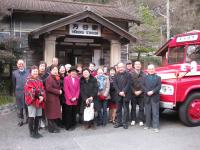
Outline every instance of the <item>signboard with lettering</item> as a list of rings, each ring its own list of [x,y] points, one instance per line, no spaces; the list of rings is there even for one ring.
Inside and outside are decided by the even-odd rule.
[[[198,34],[192,34],[194,35],[190,35],[179,37],[177,37],[176,42],[183,42],[196,41],[198,38]]]
[[[69,34],[72,35],[90,36],[94,36],[99,37],[101,36],[101,26],[99,24],[85,23],[75,22],[77,23],[70,24],[69,29]]]

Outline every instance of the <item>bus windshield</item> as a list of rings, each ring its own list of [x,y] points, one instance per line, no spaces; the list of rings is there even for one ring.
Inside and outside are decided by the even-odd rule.
[[[182,47],[178,47],[170,48],[170,50],[168,56],[168,64],[173,64],[184,63],[184,58],[185,50],[185,46],[180,46]]]
[[[186,61],[187,63],[191,63],[192,61],[196,61],[198,65],[199,63],[200,65],[200,45],[189,45],[187,49],[186,57]]]

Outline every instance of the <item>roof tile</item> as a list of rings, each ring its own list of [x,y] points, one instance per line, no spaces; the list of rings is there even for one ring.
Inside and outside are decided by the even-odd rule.
[[[52,13],[56,13],[73,14],[79,12],[84,11],[86,6],[89,7],[90,10],[101,15],[105,17],[112,18],[122,19],[132,21],[137,21],[134,17],[133,15],[129,14],[118,8],[114,6],[108,5],[86,3],[68,2],[64,0],[1,0],[2,5],[4,5],[6,9],[12,8],[15,10],[20,10],[29,11],[27,10],[34,11],[45,12]]]

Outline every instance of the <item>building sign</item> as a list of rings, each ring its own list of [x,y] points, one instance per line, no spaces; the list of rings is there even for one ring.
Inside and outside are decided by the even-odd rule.
[[[179,37],[177,37],[176,42],[183,42],[196,41],[198,38],[198,34],[193,34],[195,35],[190,35]]]
[[[74,35],[89,36],[95,36],[100,37],[101,35],[101,26],[98,24],[85,23],[75,22],[77,23],[70,24],[69,29],[69,33],[70,35]]]

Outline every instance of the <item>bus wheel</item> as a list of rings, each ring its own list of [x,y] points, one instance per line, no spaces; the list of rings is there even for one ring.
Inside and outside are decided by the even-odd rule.
[[[180,119],[185,125],[193,127],[195,126],[199,126],[200,124],[200,93],[192,93],[180,107],[179,111],[179,115]]]

